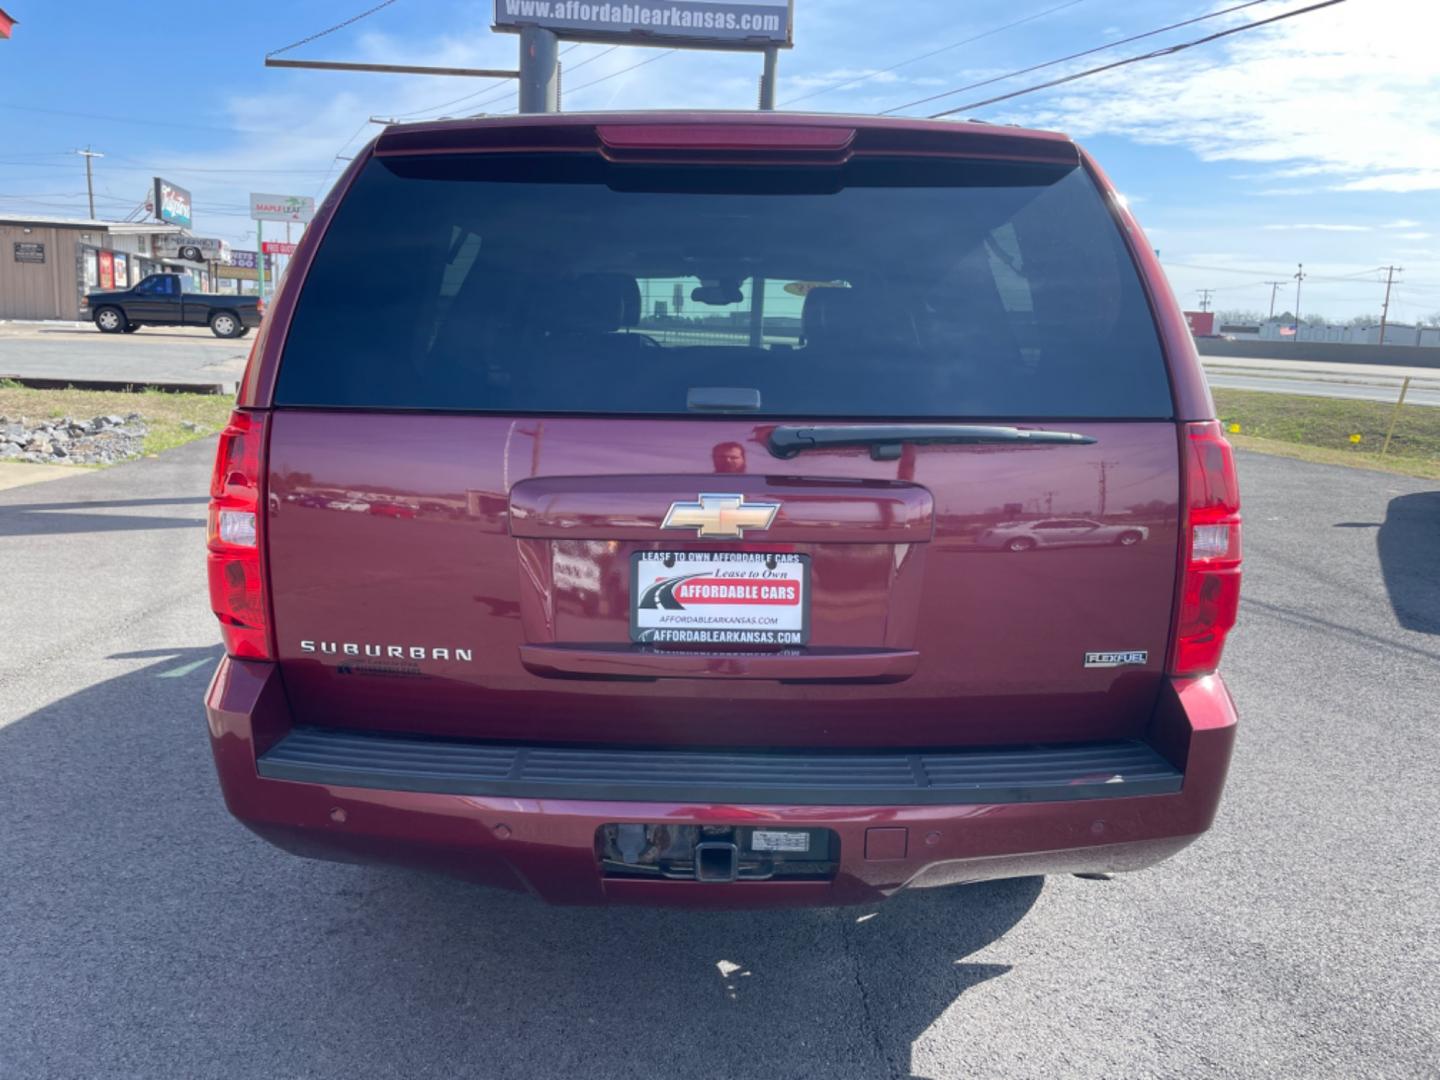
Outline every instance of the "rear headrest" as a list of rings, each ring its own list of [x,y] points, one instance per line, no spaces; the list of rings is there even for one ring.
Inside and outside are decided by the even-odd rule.
[[[603,273],[578,276],[567,281],[558,291],[556,307],[552,313],[554,330],[567,333],[603,333],[638,324],[641,305],[639,286],[633,277],[615,273]]]
[[[863,288],[821,287],[807,293],[802,311],[803,331],[807,347],[838,348],[857,348],[880,344],[895,346],[917,343],[916,331],[908,310],[897,303],[890,301],[884,293]]]

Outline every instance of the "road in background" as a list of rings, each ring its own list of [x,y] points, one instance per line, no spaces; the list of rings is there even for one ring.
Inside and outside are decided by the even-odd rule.
[[[1215,829],[1170,863],[1108,882],[1037,878],[909,894],[872,907],[814,911],[696,912],[543,908],[534,900],[397,869],[305,862],[267,847],[225,814],[210,761],[201,698],[219,653],[203,582],[205,496],[212,439],[149,460],[0,494],[0,853],[0,1076],[11,1077],[564,1077],[818,1077],[1433,1077],[1440,1054],[1440,893],[1440,787],[1440,578],[1440,492],[1421,480],[1241,454],[1246,501],[1246,597],[1225,667],[1243,717],[1230,783]]]
[[[206,328],[170,327],[144,327],[132,334],[104,334],[86,324],[52,324],[0,323],[0,377],[107,382],[210,386],[225,385],[232,389],[242,376],[253,336],[231,340],[217,338]]]
[[[1289,359],[1256,359],[1201,356],[1202,364],[1212,387],[1395,403],[1404,379],[1410,378],[1411,384],[1406,396],[1406,405],[1440,406],[1440,369],[1399,366],[1300,361]]]
[[[144,328],[131,335],[103,335],[86,324],[40,324],[0,323],[0,378],[34,378],[208,386],[220,385],[231,389],[242,377],[251,339],[222,340],[203,328]],[[1414,376],[1406,404],[1440,406],[1440,369],[1227,358],[1202,358],[1211,386],[1394,403],[1404,375]]]

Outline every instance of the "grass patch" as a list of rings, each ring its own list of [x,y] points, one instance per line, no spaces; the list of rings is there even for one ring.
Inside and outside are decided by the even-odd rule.
[[[1240,431],[1229,435],[1238,447],[1330,464],[1349,465],[1440,480],[1440,407],[1406,405],[1400,412],[1388,454],[1379,456],[1394,407],[1387,403],[1217,388],[1213,390],[1219,417],[1227,428],[1238,423]]]
[[[228,396],[150,390],[137,392],[26,388],[12,381],[0,380],[0,416],[52,419],[68,416],[77,419],[89,419],[99,415],[118,415],[141,414],[147,425],[144,453],[155,454],[216,433],[223,428],[234,406],[234,399]],[[195,426],[193,430],[186,426],[187,422]]]

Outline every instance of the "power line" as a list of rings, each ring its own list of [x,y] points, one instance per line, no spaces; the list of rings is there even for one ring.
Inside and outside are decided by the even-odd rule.
[[[362,122],[342,145],[333,157],[322,178],[315,188],[315,195],[317,199],[322,190],[328,182],[344,152],[365,129],[369,127],[370,122],[368,118]]]
[[[671,49],[648,58],[569,90],[567,92],[572,94],[589,87],[594,86],[638,68],[665,58],[673,54],[679,50]]]
[[[480,102],[471,107],[478,111],[473,115],[481,115],[483,110],[489,105],[510,97],[518,97],[519,92],[518,87],[512,85],[511,87],[499,94]]]
[[[1238,5],[1120,39],[1065,56],[928,96],[919,100],[885,110],[881,115],[887,115],[1026,74],[1170,31],[1269,1],[1265,0],[1248,0]]]
[[[351,25],[393,4],[397,0],[385,0],[369,9],[351,17],[335,25],[265,54],[267,59],[292,50]]]
[[[600,52],[592,55],[566,69],[569,74],[597,60],[602,58],[620,47],[616,45],[604,49]]]
[[[1284,271],[1268,269],[1225,267],[1166,261],[1162,264],[1168,268],[1172,267],[1176,268],[1221,273],[1253,275],[1261,273],[1274,276],[1285,276],[1288,282],[1291,275]],[[1375,268],[1344,276],[1306,274],[1307,280],[1350,283],[1365,275],[1376,273]]]
[[[567,88],[565,92],[568,95],[599,84],[646,65],[668,57],[679,50],[671,49],[634,63],[574,88]],[[517,90],[512,89],[475,105],[477,110],[515,94]]]
[[[981,40],[1076,5],[1084,0],[1068,0],[1066,2],[994,28],[973,36],[903,60],[891,66],[853,78],[824,86],[782,102],[783,107],[837,90],[862,83],[905,66]]]
[[[1323,0],[1320,2],[1261,20],[1257,20],[1200,38],[1155,50],[1149,53],[1127,58],[1005,94],[970,103],[930,115],[932,120],[1007,100],[1143,61],[1168,56],[1233,35],[1342,3],[1347,0]]]
[[[513,79],[502,79],[455,99],[395,115],[398,119],[417,117],[421,114],[447,108],[473,99],[489,92],[502,85],[513,84]],[[612,51],[620,46],[612,46],[574,65],[578,68]],[[580,47],[583,43],[573,43],[558,54],[561,58]]]

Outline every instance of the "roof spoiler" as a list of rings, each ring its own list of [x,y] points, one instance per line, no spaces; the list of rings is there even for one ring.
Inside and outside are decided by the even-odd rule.
[[[737,163],[759,160],[768,163],[835,165],[857,155],[947,157],[1018,161],[1073,166],[1080,162],[1077,145],[1063,135],[1004,129],[978,124],[873,118],[779,114],[709,114],[685,113],[580,118],[563,114],[512,117],[394,127],[380,134],[375,150],[379,156],[484,152],[539,153],[553,152],[598,153],[615,162]]]

